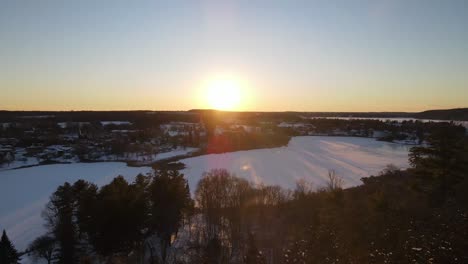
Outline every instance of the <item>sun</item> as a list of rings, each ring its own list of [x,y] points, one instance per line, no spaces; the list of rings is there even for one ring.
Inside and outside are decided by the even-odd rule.
[[[219,110],[235,110],[239,108],[241,101],[241,86],[239,82],[235,80],[227,78],[223,78],[219,79],[215,79],[209,82],[206,87],[206,100],[209,107]]]

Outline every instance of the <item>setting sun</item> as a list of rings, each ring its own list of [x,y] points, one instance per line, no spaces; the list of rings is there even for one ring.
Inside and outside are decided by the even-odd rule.
[[[241,93],[241,88],[240,84],[236,80],[230,79],[215,79],[207,84],[206,91],[206,100],[209,107],[219,110],[235,110],[239,108],[241,101],[242,94]]]

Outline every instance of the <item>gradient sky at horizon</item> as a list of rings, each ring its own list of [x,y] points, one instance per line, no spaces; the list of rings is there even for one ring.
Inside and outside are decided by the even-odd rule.
[[[415,0],[297,1],[252,0],[238,1],[180,1],[126,1],[114,0],[88,1],[44,0],[38,1],[0,0],[0,109],[15,110],[186,110],[194,108],[207,108],[200,99],[200,88],[208,79],[227,74],[241,81],[248,96],[238,110],[269,111],[416,111],[430,109],[468,107],[468,1]]]

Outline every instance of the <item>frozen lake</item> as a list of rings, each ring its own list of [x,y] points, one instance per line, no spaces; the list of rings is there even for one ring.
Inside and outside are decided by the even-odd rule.
[[[360,178],[366,176],[377,173],[389,163],[405,169],[408,165],[407,157],[409,146],[377,141],[367,138],[337,137],[295,137],[290,142],[288,146],[279,148],[251,150],[220,154],[207,155],[181,160],[187,166],[183,171],[189,182],[190,188],[193,193],[203,172],[215,168],[224,168],[255,183],[261,183],[279,185],[286,188],[294,188],[296,181],[302,178],[312,182],[318,187],[325,183],[328,170],[335,170],[336,174],[343,178],[346,187],[354,186],[361,183]],[[130,183],[138,173],[146,173],[152,170],[148,167],[127,167],[125,163],[113,162],[104,162],[100,163],[81,163],[48,165],[12,170],[0,171],[0,230],[5,228],[18,249],[23,251],[34,238],[44,233],[43,221],[41,217],[41,213],[50,196],[57,187],[67,181],[72,183],[79,179],[83,179],[101,185],[109,182],[115,177],[122,174]]]
[[[379,141],[368,138],[346,137],[323,137],[308,136],[306,137],[293,137],[286,147],[267,149],[262,149],[200,156],[181,160],[187,167],[182,171],[188,178],[192,193],[203,172],[216,168],[224,168],[255,183],[264,183],[268,185],[279,185],[286,188],[294,188],[297,180],[302,178],[312,182],[317,187],[323,186],[327,180],[327,174],[329,170],[334,170],[344,181],[345,188],[361,184],[360,177],[378,174],[387,164],[393,164],[400,168],[408,168],[408,153],[410,146]]]

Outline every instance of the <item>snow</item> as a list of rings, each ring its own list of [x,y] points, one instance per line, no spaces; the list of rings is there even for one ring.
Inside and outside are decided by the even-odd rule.
[[[216,126],[214,133],[214,134],[218,136],[223,134],[225,132],[224,129],[218,126]]]
[[[256,126],[242,125],[233,125],[230,127],[235,128],[242,128],[245,132],[250,133],[257,133],[261,132],[261,128]]]
[[[102,126],[113,125],[132,125],[132,123],[128,121],[102,121],[100,122]]]
[[[276,126],[281,127],[289,127],[287,128],[293,127],[297,128],[298,127],[304,127],[307,125],[303,123],[292,123],[282,122]]]
[[[186,148],[180,148],[172,150],[172,151],[160,153],[156,155],[155,160],[162,160],[179,156],[187,155],[193,152],[195,152],[199,150],[198,148],[194,148],[188,147]]]
[[[189,135],[189,133],[192,129],[196,128],[200,128],[200,124],[199,123],[179,122],[171,122],[169,123],[160,125],[160,128],[162,132],[166,134],[170,136],[170,137],[181,136]]]
[[[86,125],[90,125],[92,123],[88,122],[58,122],[57,125],[58,126],[63,129],[70,127],[72,127],[76,126],[81,127]]]
[[[131,133],[138,132],[138,130],[111,130],[112,133]]]
[[[83,179],[101,185],[108,183],[116,176],[121,175],[125,177],[128,181],[132,181],[137,174],[142,173],[148,173],[152,169],[148,167],[128,167],[125,163],[117,162],[102,162],[100,163],[84,163],[47,165],[21,169],[0,171],[0,230],[6,229],[10,238],[16,246],[18,250],[24,250],[33,239],[45,232],[44,222],[41,217],[41,213],[49,199],[49,197],[55,190],[60,185],[67,181],[72,183],[79,179]]]
[[[126,153],[120,156],[114,155],[103,155],[93,160],[98,161],[107,162],[120,161],[136,161],[140,162],[139,165],[145,165],[150,163],[175,157],[188,155],[199,150],[198,148],[187,147],[187,148],[179,147],[169,151],[151,154],[131,153]],[[36,157],[31,157],[26,155],[26,150],[23,148],[17,148],[15,152],[15,160],[9,163],[0,164],[0,171],[22,168],[22,167],[35,166],[40,165],[40,159]],[[40,154],[52,154],[59,151],[63,152],[67,155],[48,158],[52,161],[64,163],[79,163],[79,158],[72,153],[73,148],[61,145],[52,145],[45,148],[45,150]]]
[[[0,123],[0,128],[5,129],[9,128],[11,125],[12,124],[8,122],[6,123]]]
[[[187,148],[179,147],[170,151],[157,153],[148,155],[136,153],[127,153],[123,156],[111,155],[105,155],[98,158],[95,160],[102,161],[117,161],[121,160],[136,161],[150,163],[167,159],[180,156],[184,156],[190,154],[199,150],[198,148],[187,147]]]
[[[411,145],[419,145],[419,140],[417,139],[407,139],[403,140],[393,140],[394,143],[402,144]]]
[[[189,134],[189,132],[185,131],[167,131],[166,133],[171,137],[180,136],[184,136]]]
[[[23,148],[17,148],[15,151],[15,160],[9,163],[1,164],[0,167],[0,171],[27,166],[30,166],[39,164],[38,158],[25,156],[26,152],[27,151]],[[0,181],[1,183],[1,178]]]
[[[373,140],[368,138],[307,136],[309,137],[293,137],[287,147],[267,149],[261,149],[220,154],[207,155],[179,160],[187,166],[182,172],[187,177],[192,193],[195,191],[196,185],[200,179],[203,172],[216,168],[224,168],[240,177],[245,178],[255,183],[262,183],[270,185],[279,185],[286,188],[294,188],[297,180],[304,179],[313,183],[315,187],[323,186],[327,181],[327,174],[329,170],[335,170],[336,174],[344,180],[344,187],[349,187],[361,184],[360,178],[379,173],[387,164],[393,164],[401,168],[408,168],[408,156],[409,146]]]
[[[73,148],[69,146],[59,145],[50,145],[45,148],[46,151],[69,151],[73,149]]]

